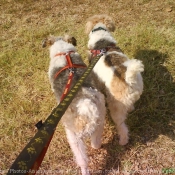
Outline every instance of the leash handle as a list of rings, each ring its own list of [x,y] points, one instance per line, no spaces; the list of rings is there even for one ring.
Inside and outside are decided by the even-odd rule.
[[[7,175],[17,175],[15,174],[22,175],[35,175],[40,166],[53,136],[57,126],[61,118],[64,114],[66,110],[74,98],[78,91],[81,87],[83,83],[90,73],[95,65],[98,61],[100,59],[100,55],[96,57],[95,57],[92,62],[86,70],[78,81],[68,93],[58,106],[54,109],[43,124],[35,135],[25,147],[16,159],[8,171]]]

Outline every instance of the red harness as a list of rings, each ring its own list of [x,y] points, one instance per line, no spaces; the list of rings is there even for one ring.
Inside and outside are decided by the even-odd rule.
[[[92,50],[89,51],[92,53],[92,57],[94,57],[98,55],[106,53],[108,51],[105,49],[94,50],[96,49]]]
[[[68,80],[63,93],[61,97],[60,101],[62,101],[68,92],[68,91],[70,88],[71,83],[73,78],[73,74],[74,74],[73,68],[86,68],[86,66],[85,65],[73,64],[70,56],[71,53],[74,53],[74,51],[70,51],[67,53],[59,53],[55,55],[55,57],[58,56],[65,55],[67,61],[67,65],[60,70],[54,75],[54,79],[56,79],[59,74],[63,71],[67,69],[69,69],[70,73],[69,71],[69,75]]]
[[[102,55],[109,51],[111,48],[115,48],[116,46],[114,44],[110,44],[112,45],[106,47],[102,49],[96,49],[98,50],[93,49],[89,51],[92,53],[92,57],[94,57],[98,55]]]

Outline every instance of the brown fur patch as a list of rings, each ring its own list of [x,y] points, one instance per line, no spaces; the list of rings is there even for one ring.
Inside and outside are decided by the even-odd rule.
[[[114,32],[115,30],[115,26],[113,21],[111,17],[107,15],[103,14],[105,15],[95,15],[91,17],[87,20],[86,27],[86,33],[89,34],[90,32],[96,24],[101,22],[102,23],[103,23],[110,32]]]
[[[123,51],[119,48],[121,47],[115,46],[113,47],[112,47],[107,51],[110,52],[115,51],[123,53]]]
[[[126,82],[125,81],[125,73],[127,69],[123,64],[127,59],[126,57],[116,53],[112,53],[108,55],[107,55],[105,59],[105,63],[106,65],[111,67],[111,66],[115,67],[115,73],[112,81],[111,84],[110,90],[113,95],[114,95],[115,99],[119,100],[123,98],[126,93],[128,86]],[[119,47],[113,47],[115,48],[110,48],[109,52],[115,51],[123,53]]]
[[[120,78],[115,76],[112,81],[111,84],[110,90],[113,95],[114,95],[115,99],[119,100],[119,102],[121,98],[122,99],[126,93],[127,89],[128,86],[127,86],[126,82],[121,80]]]
[[[94,44],[96,45],[92,47],[94,48],[88,48],[91,49],[96,49],[96,50],[105,48],[112,45],[115,45],[115,43],[113,43],[110,41],[102,38]]]
[[[49,46],[53,45],[55,41],[55,37],[53,36],[49,36],[49,37],[44,39],[42,42],[42,46],[43,48]]]
[[[65,41],[74,45],[75,47],[77,45],[77,41],[74,37],[67,35],[65,35],[63,39]]]
[[[123,64],[127,59],[124,57],[120,55],[115,53],[110,53],[112,54],[107,55],[105,59],[105,64],[110,67],[113,66],[115,67],[115,76],[119,78],[123,81],[124,81],[125,74],[126,70],[126,68]]]

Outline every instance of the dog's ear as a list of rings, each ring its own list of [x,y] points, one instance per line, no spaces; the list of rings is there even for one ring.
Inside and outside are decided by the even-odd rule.
[[[49,36],[49,37],[44,39],[42,42],[42,46],[43,48],[49,46],[53,45],[55,41],[55,37],[53,36]]]
[[[72,37],[68,39],[68,43],[71,43],[75,46],[77,46],[77,40],[73,37]]]
[[[90,33],[93,28],[95,24],[94,25],[93,21],[88,21],[86,24],[85,29],[85,33],[88,34]]]
[[[67,35],[65,35],[63,39],[65,39],[63,40],[74,45],[75,47],[77,45],[77,41],[74,37]]]
[[[115,25],[112,19],[112,17],[111,19],[108,15],[104,21],[104,25],[105,24],[107,28],[110,32],[114,32],[115,30]]]

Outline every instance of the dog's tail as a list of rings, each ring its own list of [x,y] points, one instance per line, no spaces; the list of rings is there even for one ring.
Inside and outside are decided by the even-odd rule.
[[[127,69],[125,75],[125,81],[131,86],[136,84],[140,81],[139,80],[141,77],[140,73],[144,71],[144,64],[143,66],[142,61],[135,59],[130,59],[132,60],[128,60],[123,63],[123,65],[127,67]]]

